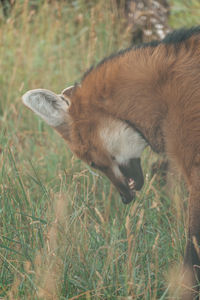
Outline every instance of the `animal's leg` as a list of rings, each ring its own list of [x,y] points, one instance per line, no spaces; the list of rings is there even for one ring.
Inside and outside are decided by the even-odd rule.
[[[190,189],[190,194],[188,206],[188,236],[186,249],[184,261],[184,276],[183,285],[185,285],[183,299],[187,300],[194,299],[198,299],[198,292],[199,290],[198,285],[200,281],[200,168],[196,166],[192,168],[191,175],[189,179]]]

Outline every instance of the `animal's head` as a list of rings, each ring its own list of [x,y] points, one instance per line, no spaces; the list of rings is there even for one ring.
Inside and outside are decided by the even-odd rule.
[[[28,91],[23,97],[24,104],[31,109],[45,121],[59,132],[67,142],[71,150],[81,159],[93,168],[99,170],[107,176],[118,190],[124,203],[129,203],[135,196],[135,191],[141,189],[144,182],[140,159],[141,154],[146,144],[144,140],[137,131],[136,131],[126,122],[118,119],[107,112],[103,106],[96,107],[95,100],[93,104],[87,101],[83,101],[82,97],[87,97],[87,93],[82,96],[81,86],[66,88],[59,96],[48,90],[39,89]]]

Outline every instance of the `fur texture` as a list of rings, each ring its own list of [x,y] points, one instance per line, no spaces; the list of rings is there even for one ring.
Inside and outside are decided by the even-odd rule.
[[[62,92],[69,104],[66,114],[64,123],[57,124],[56,129],[68,142],[69,146],[73,152],[87,163],[103,172],[113,183],[122,195],[124,202],[128,203],[134,197],[133,186],[137,189],[141,188],[143,181],[139,156],[147,143],[156,153],[165,153],[172,164],[177,166],[186,180],[190,194],[188,205],[188,237],[184,263],[184,286],[182,299],[193,299],[196,295],[197,289],[191,289],[200,279],[200,260],[199,256],[200,232],[200,26],[189,30],[183,29],[172,33],[162,40],[124,50],[105,59],[96,66],[90,69],[83,77],[81,84]]]

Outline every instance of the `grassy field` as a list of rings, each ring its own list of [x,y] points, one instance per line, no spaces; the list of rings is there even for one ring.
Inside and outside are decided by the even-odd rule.
[[[8,20],[0,16],[0,152],[0,299],[155,299],[177,299],[178,288],[169,296],[169,291],[175,280],[177,267],[182,260],[185,242],[185,216],[186,196],[180,199],[178,191],[174,194],[172,202],[166,195],[159,174],[151,175],[151,165],[157,158],[148,148],[143,155],[143,166],[146,177],[144,189],[138,194],[136,201],[127,206],[123,205],[118,194],[105,178],[93,171],[70,153],[64,141],[51,129],[22,105],[21,96],[27,90],[40,87],[59,92],[65,87],[80,79],[84,71],[91,65],[114,51],[129,45],[130,33],[125,30],[124,21],[117,16],[115,7],[112,1],[80,1],[59,1],[49,5],[46,1],[22,1],[17,1]],[[200,16],[200,1],[185,1],[173,0],[170,23],[174,27],[196,25]]]

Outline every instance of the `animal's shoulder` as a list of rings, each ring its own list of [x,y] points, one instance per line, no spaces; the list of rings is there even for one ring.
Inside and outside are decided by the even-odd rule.
[[[126,55],[133,51],[139,51],[143,49],[148,48],[152,49],[152,52],[158,46],[162,44],[165,45],[166,50],[170,45],[174,45],[177,54],[181,48],[182,47],[179,47],[180,44],[185,42],[192,37],[196,35],[200,35],[200,26],[196,26],[196,27],[187,28],[183,28],[176,30],[175,30],[170,33],[163,39],[159,41],[160,40],[155,40],[137,45],[132,45],[131,47],[124,49],[121,50],[116,53],[114,53],[100,61],[96,66],[97,67],[93,66],[82,76],[82,81],[94,70],[98,69],[98,68],[106,63],[108,63],[108,64],[115,59]]]

